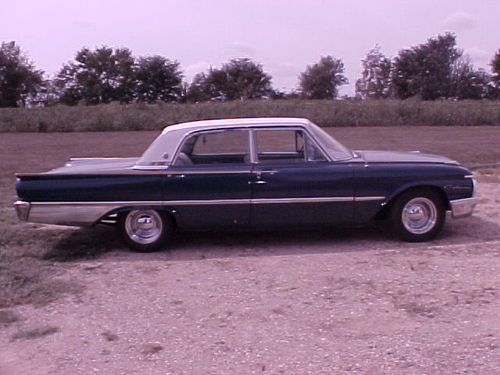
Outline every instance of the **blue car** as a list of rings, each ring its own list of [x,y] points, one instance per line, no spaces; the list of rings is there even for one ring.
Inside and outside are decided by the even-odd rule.
[[[401,239],[414,242],[430,240],[438,234],[445,223],[446,210],[456,218],[471,215],[478,200],[474,197],[474,180],[471,172],[456,162],[445,157],[414,152],[356,151],[348,149],[306,118],[249,118],[200,121],[167,126],[140,158],[72,158],[63,167],[39,174],[18,174],[16,188],[19,200],[14,204],[20,219],[33,222],[75,226],[91,226],[101,223],[118,225],[130,248],[143,252],[157,250],[170,238],[175,230],[235,229],[349,225],[356,226],[375,220],[389,220]]]

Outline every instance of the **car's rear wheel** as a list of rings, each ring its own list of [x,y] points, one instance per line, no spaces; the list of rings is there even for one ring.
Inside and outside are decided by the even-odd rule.
[[[429,240],[435,237],[441,230],[445,221],[445,208],[441,197],[435,192],[431,190],[421,189],[405,192],[396,200],[391,213],[392,224],[401,239],[410,242],[420,242]]]
[[[120,221],[120,229],[125,240],[131,249],[140,252],[151,252],[159,249],[171,235],[173,226],[168,217],[155,210],[149,209],[139,209],[137,210],[132,210],[122,215]]]

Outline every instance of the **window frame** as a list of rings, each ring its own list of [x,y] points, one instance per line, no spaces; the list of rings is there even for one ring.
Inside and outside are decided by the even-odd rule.
[[[250,165],[254,163],[253,151],[252,144],[251,129],[244,127],[236,127],[221,128],[215,129],[204,129],[192,131],[185,134],[176,150],[170,166],[175,167],[186,167],[176,165],[179,155],[185,144],[188,140],[195,136],[200,136],[208,134],[219,133],[231,131],[242,131],[247,133],[246,135],[248,144],[247,145],[248,154],[250,158],[250,162],[238,163],[224,163],[202,164],[198,164],[194,166],[203,168],[209,165],[213,166],[236,165]],[[193,145],[194,150],[195,145]]]
[[[301,131],[305,137],[308,137],[310,142],[311,142],[321,154],[325,160],[320,161],[312,160],[307,160],[306,149],[306,140],[304,137],[304,158],[303,163],[331,162],[332,160],[329,156],[317,141],[305,127],[297,126],[271,126],[267,127],[255,127],[251,129],[252,147],[253,151],[252,154],[252,163],[257,164],[271,164],[275,162],[267,162],[261,163],[258,159],[257,138],[255,132],[260,131]],[[279,161],[275,163],[280,163]]]

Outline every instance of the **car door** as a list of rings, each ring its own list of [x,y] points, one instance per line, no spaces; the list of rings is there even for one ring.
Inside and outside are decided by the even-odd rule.
[[[353,221],[354,202],[352,181],[353,173],[350,163],[330,161],[310,135],[302,128],[257,128],[252,130],[253,145],[256,162],[253,169],[251,184],[252,188],[252,199],[251,222],[254,226],[260,226],[267,227],[272,226],[303,225],[349,223]]]
[[[174,158],[172,166],[168,167],[165,188],[165,204],[174,208],[179,222],[182,227],[193,229],[211,228],[220,226],[226,228],[248,226],[250,218],[250,199],[251,189],[249,182],[251,175],[250,149],[249,142],[249,131],[245,129],[225,129],[223,130],[197,132],[187,137]]]

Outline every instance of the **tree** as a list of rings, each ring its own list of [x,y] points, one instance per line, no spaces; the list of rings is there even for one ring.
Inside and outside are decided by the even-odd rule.
[[[400,51],[393,64],[393,86],[397,97],[404,99],[414,96],[419,96],[424,100],[434,100],[440,98],[447,98],[451,95],[453,68],[458,58],[462,57],[462,51],[456,47],[456,35],[449,33],[428,39],[426,43],[404,50]]]
[[[219,100],[234,100],[257,99],[271,96],[273,92],[271,84],[271,77],[263,71],[262,65],[258,64],[248,58],[232,59],[219,69],[212,68],[206,73],[200,73],[195,76],[188,91],[188,97],[190,101]]]
[[[491,62],[492,76],[491,82],[492,82],[494,93],[492,96],[498,99],[500,99],[500,48],[495,54]]]
[[[461,100],[464,99],[482,99],[490,97],[490,88],[489,84],[490,80],[490,76],[483,70],[475,70],[470,58],[465,55],[456,60],[452,72],[450,97]]]
[[[2,42],[0,49],[0,107],[16,107],[26,105],[30,98],[36,95],[43,87],[43,72],[36,69],[33,63],[28,60],[27,56],[23,54],[19,46],[13,41],[11,42]]]
[[[76,53],[75,61],[63,65],[55,80],[55,85],[59,88],[60,92],[61,102],[68,104],[75,104],[81,100],[88,104],[108,103],[115,100],[124,103],[130,102],[133,99],[135,86],[134,77],[134,59],[129,49],[125,48],[114,49],[104,46],[93,51],[85,47]]]
[[[242,58],[238,59],[234,59],[224,65],[221,70],[226,74],[228,86],[227,95],[229,100],[240,99],[240,100],[249,99],[257,99],[269,96],[273,91],[271,84],[271,76],[264,72],[262,65],[258,64],[247,58]]]
[[[362,59],[362,77],[356,81],[356,95],[362,99],[366,99],[370,98],[375,99],[387,98],[390,96],[391,86],[391,71],[392,65],[391,60],[381,53],[380,46],[377,45],[369,51],[364,59]]]
[[[223,70],[210,68],[208,73],[200,73],[196,74],[188,90],[188,101],[197,102],[213,100],[234,100],[234,90],[229,87],[228,77]]]
[[[339,86],[349,83],[347,79],[344,75],[344,65],[342,61],[331,56],[321,57],[319,62],[311,66],[307,66],[306,70],[300,74],[300,89],[303,96],[310,99],[333,99],[337,97]]]
[[[153,103],[159,100],[169,102],[178,101],[182,94],[182,74],[179,68],[179,63],[176,61],[171,61],[161,56],[153,56],[151,57],[142,57],[138,60],[135,73],[137,97],[138,101],[144,101],[149,103]]]

